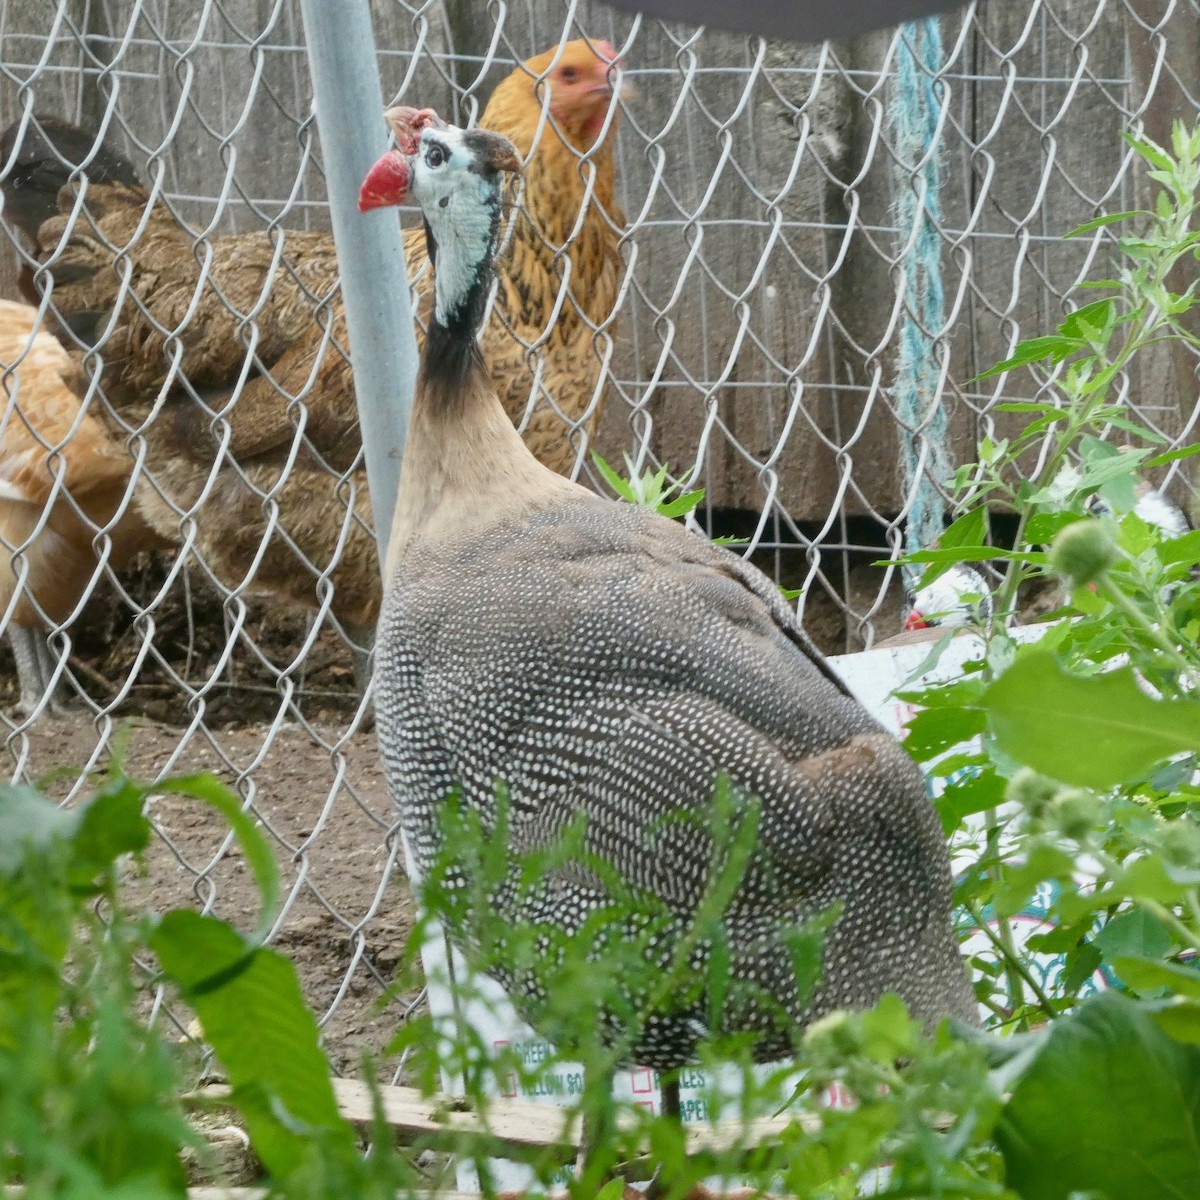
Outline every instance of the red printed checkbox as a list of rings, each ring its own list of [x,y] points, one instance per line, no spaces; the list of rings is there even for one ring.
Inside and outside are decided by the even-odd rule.
[[[652,1071],[648,1068],[642,1068],[630,1072],[631,1084],[631,1089],[634,1094],[646,1094],[653,1091],[653,1078]]]
[[[653,1116],[655,1112],[655,1105],[653,1101],[646,1100],[637,1102],[640,1106],[644,1108]]]

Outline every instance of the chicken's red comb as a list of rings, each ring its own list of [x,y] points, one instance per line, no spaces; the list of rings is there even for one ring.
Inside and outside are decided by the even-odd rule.
[[[432,108],[417,109],[401,105],[389,108],[384,115],[396,139],[397,145],[402,153],[410,155],[417,153],[421,131],[427,127],[446,128],[445,123]]]

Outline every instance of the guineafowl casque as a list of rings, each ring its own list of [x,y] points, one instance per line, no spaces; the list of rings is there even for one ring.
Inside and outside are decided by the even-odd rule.
[[[706,1031],[749,1033],[762,1062],[789,1056],[804,1025],[835,1009],[864,1008],[893,991],[930,1027],[947,1015],[977,1021],[974,999],[951,925],[951,870],[941,829],[915,764],[851,696],[809,641],[772,581],[735,555],[642,508],[610,502],[545,469],[526,449],[497,400],[474,341],[491,283],[504,172],[518,170],[518,157],[502,135],[447,126],[429,110],[388,113],[400,147],[379,160],[363,186],[372,203],[415,201],[423,211],[436,269],[434,309],[418,377],[387,564],[376,673],[379,741],[416,867],[427,874],[444,852],[441,813],[452,795],[477,813],[486,831],[497,826],[496,780],[509,789],[508,847],[514,858],[552,844],[582,814],[585,849],[672,920],[653,952],[665,962],[702,901],[715,851],[707,815],[720,777],[758,805],[758,842],[725,916],[732,979],[748,981],[772,1003],[726,1002],[713,1026],[710,996],[646,1016],[632,1042],[627,1061],[673,1073],[689,1062]],[[500,888],[490,899],[505,918],[576,929],[613,898],[597,873],[571,867],[550,875],[532,895]],[[822,977],[802,996],[785,943],[789,933],[837,904],[842,910],[822,944]],[[493,973],[537,1026],[537,987],[527,974],[501,967]],[[701,948],[696,977],[709,971]]]

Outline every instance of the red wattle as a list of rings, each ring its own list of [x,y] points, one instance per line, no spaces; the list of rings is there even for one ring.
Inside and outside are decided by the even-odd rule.
[[[358,202],[359,211],[364,213],[377,208],[402,205],[405,201],[410,178],[410,167],[403,155],[391,149],[372,166],[361,186]]]

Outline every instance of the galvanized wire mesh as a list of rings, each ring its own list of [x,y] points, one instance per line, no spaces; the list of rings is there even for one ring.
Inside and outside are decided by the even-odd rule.
[[[1100,213],[1139,207],[1148,185],[1119,131],[1140,126],[1162,141],[1173,118],[1194,119],[1200,104],[1200,4],[1195,0],[1039,0],[1027,5],[974,5],[943,20],[940,61],[918,65],[935,101],[932,139],[900,150],[889,109],[907,33],[886,32],[847,46],[794,47],[632,20],[599,5],[560,0],[493,0],[485,10],[460,0],[372,0],[386,98],[433,106],[457,123],[477,119],[494,84],[519,61],[567,37],[608,38],[621,52],[638,96],[624,103],[617,146],[618,196],[628,216],[607,408],[596,444],[610,462],[669,463],[673,477],[707,488],[702,523],[712,532],[747,536],[747,552],[784,585],[804,588],[799,607],[812,634],[828,652],[858,649],[899,629],[900,579],[870,562],[898,553],[914,490],[902,480],[896,378],[901,326],[915,320],[935,371],[952,464],[970,459],[980,438],[1005,432],[999,401],[1030,397],[1029,377],[967,383],[1024,337],[1047,331],[1074,303],[1079,281],[1108,273],[1112,233],[1062,242],[1062,233]],[[289,863],[289,901],[276,935],[296,955],[344,1067],[360,1045],[380,1046],[399,1012],[374,1013],[404,932],[391,809],[353,685],[353,657],[327,603],[305,616],[256,599],[252,580],[233,588],[207,565],[182,526],[180,545],[114,577],[106,568],[49,643],[75,691],[76,712],[3,719],[13,778],[29,778],[52,764],[101,765],[125,717],[151,717],[132,737],[130,768],[147,776],[212,766],[232,782]],[[6,0],[0,10],[0,110],[6,122],[30,111],[60,115],[96,132],[131,159],[194,241],[194,253],[233,231],[284,232],[279,273],[289,270],[287,231],[329,228],[297,0],[211,0],[186,7],[163,0]],[[156,817],[163,836],[142,886],[156,903],[187,897],[231,917],[251,902],[236,854],[217,823],[167,804]],[[1193,437],[1198,414],[1195,357],[1176,349],[1150,358],[1122,384],[1128,404],[1175,446]],[[919,242],[898,217],[902,190],[926,185],[932,163],[938,176],[936,259],[945,299],[936,325],[906,279]],[[6,428],[17,416],[21,362],[5,375]],[[18,257],[9,227],[0,281],[12,298]],[[331,294],[310,292],[312,320],[329,324]],[[1182,501],[1189,489],[1178,465],[1161,480]],[[342,472],[345,505],[361,482],[358,462]],[[599,486],[583,446],[576,472]],[[81,776],[61,785],[65,797],[83,792]],[[297,559],[318,590],[321,570]],[[323,353],[346,354],[332,335]],[[253,344],[252,320],[237,335]]]

